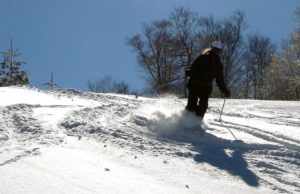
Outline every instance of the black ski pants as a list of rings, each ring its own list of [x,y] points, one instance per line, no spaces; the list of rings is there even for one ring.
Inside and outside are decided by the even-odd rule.
[[[202,118],[203,118],[207,110],[208,106],[208,102],[212,89],[211,87],[207,86],[205,87],[197,85],[190,85],[188,88],[189,93],[188,98],[188,100],[186,108],[187,111],[195,112],[196,115],[201,117]]]

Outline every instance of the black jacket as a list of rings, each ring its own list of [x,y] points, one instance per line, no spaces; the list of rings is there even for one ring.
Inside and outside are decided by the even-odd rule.
[[[216,80],[217,86],[219,87],[222,93],[226,93],[228,90],[224,82],[223,69],[223,65],[220,60],[220,56],[210,50],[200,55],[192,64],[187,76],[190,76],[187,87],[195,87],[208,88],[212,91],[212,83],[215,78]]]

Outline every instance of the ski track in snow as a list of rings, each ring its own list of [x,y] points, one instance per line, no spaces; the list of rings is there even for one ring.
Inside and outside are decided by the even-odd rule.
[[[287,126],[300,129],[300,103],[296,102],[288,108],[283,103],[256,101],[246,101],[232,100],[225,106],[222,126],[217,120],[223,100],[212,99],[205,123],[206,133],[198,126],[202,123],[196,122],[192,116],[188,115],[183,111],[186,101],[170,97],[160,99],[138,98],[130,96],[107,94],[84,93],[74,90],[61,90],[50,92],[46,92],[25,88],[27,90],[31,90],[60,99],[64,99],[69,103],[55,104],[13,104],[6,106],[0,106],[0,156],[4,153],[9,157],[0,158],[0,167],[19,161],[26,157],[34,157],[41,154],[39,147],[46,146],[61,145],[68,136],[76,137],[79,141],[83,138],[92,139],[105,145],[112,145],[126,150],[130,155],[146,154],[156,157],[166,158],[164,164],[173,158],[180,158],[197,165],[200,171],[206,171],[215,176],[223,176],[229,179],[240,177],[246,184],[253,186],[264,185],[276,193],[300,193],[300,143],[299,139],[263,128],[267,126],[280,125],[283,129]],[[251,141],[235,142],[228,132],[226,126],[240,137],[248,136]],[[266,123],[260,127],[254,127],[250,124],[239,122],[239,118],[245,118],[253,122],[258,121]],[[76,99],[90,101],[86,104],[76,103]],[[56,115],[59,109],[60,115]]]
[[[283,129],[287,126],[292,126],[298,128],[297,130],[300,130],[300,108],[298,103],[289,107],[285,104],[286,102],[271,102],[266,101],[270,107],[263,105],[258,105],[247,107],[243,109],[238,105],[239,109],[230,109],[231,112],[225,112],[223,122],[226,127],[236,132],[243,132],[276,145],[273,149],[271,147],[259,150],[251,150],[248,155],[250,156],[248,161],[254,168],[258,174],[268,174],[269,177],[260,176],[262,181],[276,191],[280,193],[296,193],[300,191],[300,172],[299,168],[300,164],[300,141],[296,137],[292,138],[288,133],[284,135],[272,132],[272,128],[265,128],[274,124],[281,125]],[[233,117],[241,117],[249,119],[248,124],[241,124]],[[254,127],[250,125],[257,121],[261,121],[266,122],[260,127]],[[215,119],[211,121],[212,128],[214,126],[223,127]],[[289,190],[283,189],[285,186],[292,187],[294,192],[290,192]],[[215,113],[219,113],[217,107],[214,107],[210,110]],[[262,101],[252,101],[256,104],[262,103]],[[246,106],[250,105],[248,102]]]

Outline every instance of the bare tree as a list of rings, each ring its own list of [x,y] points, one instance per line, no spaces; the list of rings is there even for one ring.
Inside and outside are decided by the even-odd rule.
[[[88,81],[87,84],[88,87],[90,91],[98,93],[114,93],[127,94],[131,93],[129,91],[129,85],[123,81],[119,82],[113,80],[112,76],[108,75],[106,75],[101,79],[95,82]]]
[[[273,44],[269,38],[260,34],[252,34],[248,36],[247,43],[247,50],[245,54],[247,63],[246,72],[250,77],[250,83],[253,94],[254,99],[265,99],[266,95],[266,86],[267,88],[265,77],[266,79],[268,67],[270,65],[272,57],[274,54],[276,50],[276,46]]]
[[[300,7],[297,7],[295,14],[295,21],[298,26],[290,36],[290,39],[283,44],[281,52],[273,56],[271,67],[271,72],[267,77],[269,81],[270,85],[270,89],[269,96],[270,99],[276,99],[293,100],[300,99],[300,24]]]
[[[182,7],[178,8],[175,8],[173,12],[171,12],[170,17],[170,21],[172,24],[172,31],[174,39],[173,52],[173,56],[177,58],[177,62],[182,68],[182,80],[182,85],[185,97],[187,96],[186,90],[187,78],[185,74],[186,69],[190,67],[193,61],[199,54],[201,49],[199,41],[196,41],[197,29],[199,29],[197,14],[196,13]]]
[[[283,47],[283,51],[273,57],[272,66],[272,70],[271,74],[267,77],[270,81],[271,85],[270,98],[275,99],[293,100],[300,99],[300,50],[298,44],[295,45],[294,41],[290,40],[290,41],[286,43]]]
[[[216,20],[213,16],[209,16],[207,17],[203,17],[199,18],[199,21],[198,21],[200,28],[199,32],[197,36],[199,43],[200,41],[202,45],[202,49],[203,49],[210,46],[212,41],[218,40],[220,39],[222,28],[222,21],[220,20]]]
[[[175,84],[174,83],[181,78],[181,66],[175,62],[177,58],[172,55],[173,50],[172,46],[174,42],[171,32],[171,25],[172,25],[169,21],[163,20],[154,22],[149,25],[144,25],[142,35],[138,34],[129,39],[128,38],[128,43],[134,50],[137,54],[138,59],[139,63],[139,68],[145,73],[147,82],[150,88],[148,88],[154,92],[161,93],[170,92]]]
[[[298,48],[299,50],[300,44],[300,6],[298,7],[297,8],[295,12],[295,21],[298,26],[292,36],[293,37],[293,41]]]
[[[112,77],[108,75],[107,75],[105,76],[104,77],[104,78],[99,80],[95,82],[88,81],[88,83],[87,84],[90,91],[100,93],[107,93],[112,92],[113,88],[112,90],[113,82]]]
[[[243,40],[242,34],[246,27],[245,16],[244,12],[238,10],[233,13],[229,18],[225,19],[223,28],[221,34],[220,39],[223,43],[223,50],[222,57],[224,65],[224,73],[225,81],[232,90],[236,87],[236,84],[240,84],[239,80],[241,76],[241,54],[243,51],[243,46],[242,48]]]
[[[245,14],[241,11],[237,10],[229,17],[222,20],[216,20],[213,16],[205,17],[200,18],[199,23],[201,29],[199,35],[198,33],[198,38],[202,45],[206,47],[210,46],[211,42],[215,40],[220,40],[223,45],[223,49],[222,58],[224,65],[224,74],[225,82],[231,90],[236,89],[238,84],[240,84],[239,80],[241,76],[242,68],[241,63],[242,58],[241,57],[243,40],[242,35],[243,32],[246,28]]]
[[[286,100],[291,99],[290,95],[288,94],[290,90],[289,72],[283,57],[282,53],[280,53],[273,56],[272,55],[271,70],[269,74],[268,74],[266,78],[269,84],[268,93],[268,99],[280,100]]]
[[[119,82],[115,82],[113,85],[113,89],[115,93],[124,94],[128,94],[130,93],[129,89],[129,85],[123,81]]]

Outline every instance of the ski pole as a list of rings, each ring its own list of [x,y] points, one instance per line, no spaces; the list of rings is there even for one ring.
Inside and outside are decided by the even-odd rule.
[[[226,100],[226,96],[224,99],[224,100],[220,114],[219,119],[220,122],[221,120],[221,118],[225,104]]]
[[[230,132],[235,139],[236,140],[238,140],[231,130],[228,128],[224,126],[224,124],[222,122],[221,118],[225,104],[226,100],[226,97],[224,97],[224,100],[220,115],[219,120],[219,121],[223,127],[224,127]]]

